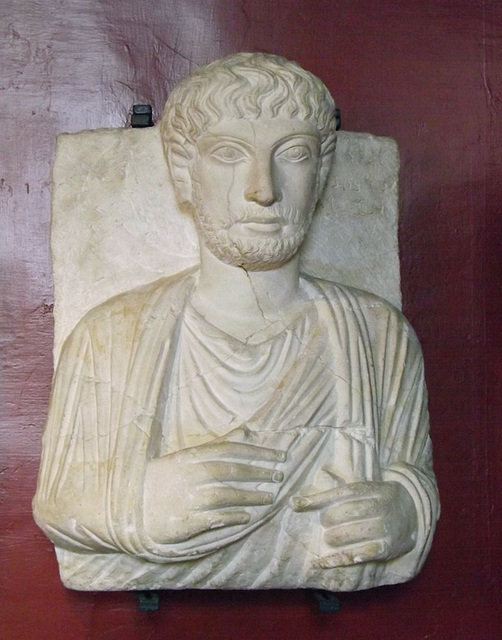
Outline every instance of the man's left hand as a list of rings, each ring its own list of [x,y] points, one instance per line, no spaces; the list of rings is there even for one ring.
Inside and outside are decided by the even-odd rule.
[[[357,482],[311,495],[294,497],[292,503],[293,509],[298,512],[320,511],[321,524],[324,530],[324,541],[331,551],[319,558],[319,566],[323,568],[346,566],[373,561],[384,561],[399,557],[412,550],[415,544],[417,527],[417,514],[413,500],[407,490],[397,482]]]

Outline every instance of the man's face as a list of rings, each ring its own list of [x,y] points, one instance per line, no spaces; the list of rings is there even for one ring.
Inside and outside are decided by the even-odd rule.
[[[288,261],[299,249],[308,230],[317,201],[320,160],[320,138],[317,128],[312,124],[301,120],[277,117],[254,120],[225,119],[209,129],[197,142],[197,152],[192,170],[193,196],[196,222],[202,241],[215,256],[224,262],[250,270],[273,269]]]

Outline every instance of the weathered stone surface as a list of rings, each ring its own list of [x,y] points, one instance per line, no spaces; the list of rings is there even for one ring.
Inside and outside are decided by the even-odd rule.
[[[314,77],[283,59],[261,54],[240,54],[199,69],[172,93],[160,126],[168,170],[164,169],[157,132],[103,132],[62,139],[55,175],[54,255],[58,300],[57,344],[67,335],[58,360],[35,506],[35,519],[56,545],[63,583],[74,589],[241,588],[319,588],[351,591],[413,578],[426,558],[438,512],[438,500],[432,464],[422,360],[416,336],[397,309],[373,294],[300,273],[300,251],[322,192],[326,195],[302,261],[307,271],[363,285],[375,275],[373,288],[399,280],[395,250],[397,158],[394,143],[356,134],[343,138],[338,153],[339,168],[325,189],[334,154],[334,104],[325,87]],[[395,261],[379,260],[383,243]],[[364,255],[362,267],[353,262],[357,253]],[[189,222],[188,209],[195,220],[196,234]]]
[[[199,260],[198,241],[192,216],[180,212],[176,204],[162,149],[158,127],[146,129],[88,131],[59,135],[53,179],[52,250],[55,291],[55,351],[56,359],[63,340],[86,311],[116,294],[166,275],[171,275],[196,264]],[[342,131],[338,133],[334,166],[302,253],[302,270],[312,275],[370,291],[388,300],[399,308],[401,303],[397,235],[397,186],[399,162],[396,144],[392,139]]]

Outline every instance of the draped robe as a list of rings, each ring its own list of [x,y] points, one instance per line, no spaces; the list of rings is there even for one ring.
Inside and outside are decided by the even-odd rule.
[[[432,462],[421,351],[415,336],[403,316],[389,304],[371,294],[332,283],[302,277],[300,284],[313,306],[307,317],[274,336],[285,373],[278,376],[276,393],[268,394],[255,415],[249,405],[240,418],[255,439],[269,446],[274,433],[291,443],[283,468],[285,481],[274,489],[274,504],[246,509],[252,516],[247,524],[212,530],[180,543],[163,544],[151,539],[143,525],[143,486],[146,464],[151,458],[221,436],[239,426],[238,415],[222,420],[220,426],[200,432],[183,429],[184,415],[197,413],[194,397],[187,401],[186,368],[190,356],[190,332],[198,332],[189,300],[199,272],[192,270],[176,277],[164,279],[113,298],[85,315],[66,341],[55,374],[34,511],[37,522],[55,544],[63,583],[74,589],[245,588],[283,588],[312,587],[333,590],[352,590],[405,581],[417,574],[427,554],[439,508]],[[319,566],[319,558],[327,554],[318,513],[295,513],[291,508],[291,498],[299,492],[330,489],[330,477],[342,478],[345,483],[376,480],[402,482],[413,499],[419,519],[415,549],[397,559],[329,569]],[[295,366],[286,364],[289,347],[294,350]],[[270,491],[270,484],[257,486]]]

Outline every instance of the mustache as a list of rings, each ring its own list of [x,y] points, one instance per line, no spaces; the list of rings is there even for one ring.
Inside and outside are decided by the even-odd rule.
[[[288,224],[298,224],[304,215],[301,210],[293,206],[277,203],[268,207],[263,207],[256,205],[250,205],[241,207],[236,215],[229,216],[224,225],[227,230],[235,224],[244,223],[255,220],[272,220]]]

